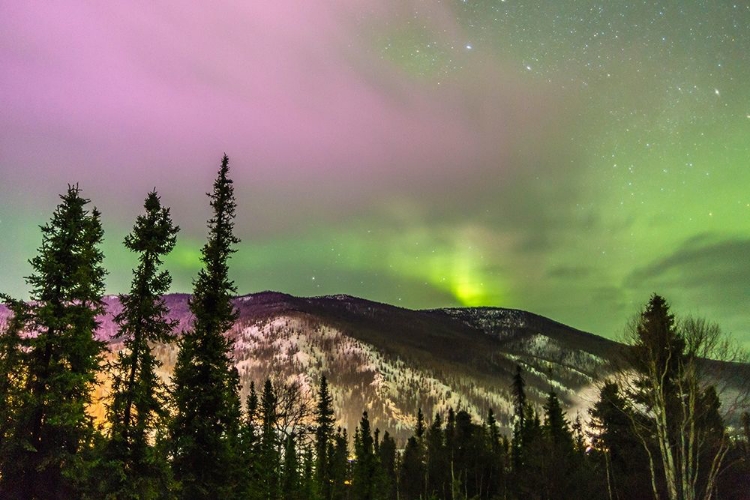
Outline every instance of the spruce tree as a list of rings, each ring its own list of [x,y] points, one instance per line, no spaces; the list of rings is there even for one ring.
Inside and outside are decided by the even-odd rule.
[[[260,411],[261,425],[260,448],[259,455],[260,459],[258,465],[260,484],[263,498],[271,500],[279,498],[280,474],[280,441],[276,429],[278,421],[278,400],[271,380],[267,379],[261,394]]]
[[[238,317],[231,300],[237,291],[228,274],[228,260],[239,240],[234,235],[235,202],[232,182],[229,178],[228,158],[225,154],[209,197],[214,216],[208,222],[209,232],[208,241],[203,247],[201,260],[204,265],[194,282],[189,306],[194,318],[192,326],[183,336],[173,375],[175,414],[170,427],[174,476],[181,484],[182,498],[232,498],[240,481],[237,448],[241,415],[239,395],[239,376],[230,354],[234,343],[225,335]]]
[[[645,451],[637,435],[632,432],[631,427],[635,415],[628,401],[616,383],[607,380],[600,390],[598,401],[588,410],[591,417],[592,442],[595,452],[595,459],[600,463],[603,473],[601,479],[611,498],[645,498],[652,495],[648,465],[649,461]]]
[[[399,493],[406,499],[416,499],[425,497],[425,493],[428,487],[428,471],[426,461],[426,451],[425,440],[426,428],[423,414],[420,407],[417,414],[415,429],[415,435],[408,439],[404,450],[399,479]]]
[[[363,412],[359,427],[356,429],[354,441],[355,461],[352,474],[352,493],[355,498],[363,500],[374,500],[376,497],[375,484],[375,480],[377,469],[377,458],[375,454],[374,441],[367,412]]]
[[[576,467],[580,465],[574,458],[574,446],[572,433],[556,393],[553,389],[549,393],[544,407],[545,419],[542,429],[544,439],[543,448],[546,452],[540,457],[543,471],[541,483],[545,498],[554,499],[561,499],[573,497],[572,490],[574,485],[570,482],[576,478]]]
[[[423,440],[426,429],[424,415],[421,408],[418,408],[417,419],[415,430],[415,436],[419,442]]]
[[[442,427],[442,419],[440,414],[436,414],[432,423],[426,433],[426,468],[428,480],[427,484],[427,493],[428,497],[446,498],[448,489],[448,477],[450,466],[450,462],[447,450],[444,441],[444,435]]]
[[[254,381],[251,381],[247,399],[247,416],[246,423],[254,437],[258,437],[258,430],[257,421],[259,414],[259,403]]]
[[[328,387],[327,379],[324,375],[321,379],[318,398],[316,416],[315,438],[316,460],[316,475],[318,490],[322,498],[327,499],[331,497],[331,477],[328,465],[329,459],[328,455],[333,436],[334,415],[333,408],[333,402]]]
[[[483,489],[483,483],[486,476],[483,471],[484,447],[484,437],[483,428],[473,422],[470,414],[466,410],[461,410],[456,413],[455,420],[455,436],[452,471],[453,491],[459,490],[465,498],[472,498],[480,494]]]
[[[544,408],[545,412],[545,421],[543,427],[546,436],[558,450],[567,454],[572,454],[573,450],[573,438],[568,421],[566,419],[559,400],[555,391],[551,390],[548,395]]]
[[[293,432],[284,440],[284,451],[283,464],[280,490],[282,498],[286,500],[294,500],[301,499],[302,491],[302,484],[300,472],[300,465],[297,450],[296,437]]]
[[[518,498],[528,498],[538,491],[539,482],[542,472],[543,455],[541,422],[537,413],[527,401],[522,369],[518,364],[512,382],[512,393],[514,408],[513,431],[511,445],[512,478],[510,484]]]
[[[316,495],[317,488],[315,482],[314,469],[315,463],[313,447],[308,443],[301,447],[301,454],[303,458],[303,461],[301,473],[301,489],[300,494],[301,498],[311,500],[318,498]]]
[[[422,458],[421,447],[416,437],[412,436],[408,438],[403,454],[400,468],[399,483],[399,492],[402,499],[409,500],[416,500],[422,498],[423,487],[422,480],[424,473]]]
[[[263,498],[260,486],[260,434],[260,417],[258,396],[255,387],[254,381],[251,381],[246,407],[247,409],[245,421],[241,431],[241,441],[239,447],[240,460],[238,465],[243,472],[238,490],[245,493],[243,498],[251,499]]]
[[[546,453],[548,453],[544,446],[542,427],[539,415],[530,404],[526,404],[526,409],[524,413],[523,426],[518,436],[521,460],[518,466],[514,466],[512,484],[519,498],[534,498],[541,491],[540,478],[544,477],[544,462],[547,458]],[[515,445],[516,437],[514,433],[513,444]]]
[[[26,338],[21,370],[25,371],[23,398],[13,410],[10,424],[0,450],[0,498],[69,498],[75,496],[76,482],[87,475],[83,455],[95,437],[92,420],[86,413],[105,345],[93,336],[98,324],[96,317],[104,312],[102,300],[105,272],[102,266],[103,255],[99,248],[103,235],[98,209],[86,210],[89,200],[81,197],[78,186],[69,186],[50,222],[42,226],[42,244],[36,256],[30,260],[33,272],[26,280],[31,288],[31,299],[28,314],[29,325],[37,334]]]
[[[490,491],[497,494],[504,493],[504,477],[506,462],[506,454],[503,445],[499,427],[496,420],[493,409],[489,409],[486,422],[488,445],[488,458],[487,462],[488,470],[488,482]]]
[[[166,388],[155,372],[161,364],[151,350],[151,343],[170,342],[176,321],[168,318],[168,309],[161,296],[169,290],[171,278],[168,272],[159,270],[163,257],[174,248],[179,228],[173,225],[169,209],[162,206],[157,192],[150,192],[144,204],[145,213],[137,217],[133,230],[124,240],[126,248],[139,254],[137,267],[134,271],[130,294],[119,296],[123,309],[114,318],[119,327],[118,334],[125,344],[113,366],[112,399],[108,409],[109,439],[105,456],[112,466],[119,466],[119,474],[106,474],[104,478],[111,483],[107,493],[122,496],[130,495],[145,498],[163,496],[168,486],[168,468],[165,458],[159,456],[150,441],[166,418]]]
[[[398,497],[397,490],[397,484],[398,478],[396,470],[396,443],[393,437],[386,431],[379,446],[378,457],[382,474],[382,497],[390,500],[394,500]]]
[[[348,467],[349,451],[348,445],[349,441],[346,430],[338,427],[332,444],[329,448],[328,459],[328,468],[331,478],[331,500],[342,500],[348,498],[349,485],[351,482],[350,472]]]

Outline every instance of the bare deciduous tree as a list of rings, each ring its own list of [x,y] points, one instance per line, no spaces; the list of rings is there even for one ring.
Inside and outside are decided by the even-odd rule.
[[[663,487],[670,500],[709,500],[714,497],[718,477],[722,470],[732,440],[724,424],[735,420],[747,403],[748,387],[733,382],[741,362],[747,359],[746,355],[723,334],[718,326],[703,319],[688,318],[677,322],[664,299],[654,294],[644,310],[627,329],[625,341],[633,347],[626,356],[626,364],[617,376],[617,382],[631,401],[633,412],[628,412],[634,433],[642,444],[648,457],[653,495],[657,500]]]

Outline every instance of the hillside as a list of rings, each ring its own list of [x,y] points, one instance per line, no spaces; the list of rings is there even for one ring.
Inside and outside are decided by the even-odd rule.
[[[450,407],[466,409],[477,418],[484,417],[490,407],[494,410],[500,423],[508,430],[511,409],[510,380],[517,363],[524,368],[529,399],[540,405],[549,387],[554,387],[573,416],[577,410],[586,408],[595,395],[591,385],[619,344],[524,311],[494,308],[442,309],[414,311],[344,295],[303,298],[272,292],[263,292],[237,298],[235,302],[240,317],[230,333],[236,341],[234,354],[243,384],[243,398],[252,380],[259,387],[267,376],[280,383],[298,383],[304,394],[313,394],[322,374],[328,377],[337,411],[338,424],[352,432],[363,410],[367,409],[375,426],[390,430],[403,437],[413,428],[416,408],[421,407],[429,421],[436,412],[445,412]],[[181,330],[189,326],[188,294],[176,294],[165,297],[173,318],[179,320]],[[108,314],[102,321],[100,336],[109,340],[113,349],[117,350],[116,328],[111,319],[120,307],[116,297],[107,297]],[[176,359],[177,347],[158,346],[159,357],[165,362],[163,376],[167,377]]]
[[[415,311],[344,295],[303,298],[272,292],[263,292],[236,298],[235,302],[240,317],[229,334],[235,339],[235,356],[245,396],[252,380],[259,387],[268,376],[278,384],[297,382],[303,394],[313,395],[322,375],[327,375],[334,399],[338,424],[352,432],[363,410],[367,408],[374,426],[390,430],[403,438],[412,429],[417,408],[422,408],[428,421],[437,412],[445,412],[449,407],[466,409],[477,418],[483,418],[491,407],[501,425],[509,430],[511,409],[510,380],[517,363],[524,368],[529,400],[539,405],[551,386],[555,389],[573,417],[576,411],[584,410],[596,395],[592,385],[618,347],[617,343],[566,326],[546,318],[524,311],[496,308],[435,309]],[[108,313],[101,321],[99,336],[108,341],[113,351],[120,348],[112,318],[121,308],[116,296],[105,298]],[[178,332],[188,327],[191,321],[187,294],[174,294],[165,297],[173,318],[179,321]],[[164,365],[162,375],[168,377],[176,359],[177,347],[173,344],[156,346]]]

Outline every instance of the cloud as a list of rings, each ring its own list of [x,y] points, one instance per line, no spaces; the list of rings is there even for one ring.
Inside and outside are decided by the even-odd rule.
[[[688,240],[679,248],[670,254],[634,271],[626,280],[625,287],[641,295],[644,303],[650,293],[662,294],[675,305],[692,308],[693,313],[704,315],[709,319],[723,318],[721,327],[736,334],[746,335],[750,330],[750,319],[746,316],[750,302],[750,239],[721,237],[710,234],[702,234]]]
[[[745,205],[742,135],[748,120],[726,119],[735,107],[717,108],[714,94],[698,108],[691,99],[704,99],[674,90],[674,82],[702,72],[683,72],[685,59],[708,69],[716,64],[688,49],[684,59],[642,51],[664,35],[648,23],[631,37],[589,43],[590,30],[578,30],[579,22],[599,23],[585,10],[565,20],[530,6],[412,0],[345,0],[195,3],[134,1],[126,2],[8,3],[0,17],[0,199],[0,219],[6,280],[22,283],[26,261],[40,243],[37,226],[47,220],[67,183],[77,181],[103,214],[111,291],[123,291],[131,277],[121,244],[150,189],[156,187],[181,228],[174,260],[175,286],[186,292],[196,269],[210,211],[206,196],[224,151],[229,155],[238,206],[236,231],[243,240],[234,265],[241,288],[269,287],[308,294],[312,270],[334,291],[386,298],[400,284],[411,303],[480,303],[527,308],[606,335],[656,290],[680,304],[701,304],[706,314],[721,313],[722,323],[749,333],[742,296],[747,296],[746,240],[707,235],[674,247],[703,226],[725,235],[745,226],[738,207]],[[725,123],[706,136],[696,128],[680,126],[683,114],[694,123]],[[727,64],[725,76],[736,83],[748,80]],[[744,93],[725,87],[721,101]],[[576,14],[579,6],[563,2],[559,8]],[[716,213],[706,227],[701,213]],[[683,208],[684,199],[700,200]]]
[[[706,287],[750,291],[750,261],[747,257],[750,253],[750,239],[728,239],[718,240],[707,234],[691,239],[671,254],[633,272],[628,279],[626,284],[631,287],[642,287],[648,285],[684,286],[690,288],[701,288]]]
[[[248,232],[269,233],[300,230],[313,218],[338,222],[344,214],[368,213],[388,199],[410,199],[437,216],[474,216],[498,201],[499,220],[517,225],[557,224],[556,210],[542,211],[546,197],[575,196],[574,181],[567,170],[577,157],[560,132],[572,124],[564,97],[534,84],[489,51],[466,53],[461,44],[451,56],[460,68],[440,77],[416,77],[397,64],[383,59],[378,42],[394,23],[405,26],[418,6],[429,34],[446,45],[466,37],[449,8],[392,1],[374,5],[333,0],[307,5],[285,0],[244,6],[221,2],[208,5],[172,3],[99,5],[74,2],[64,7],[17,3],[4,14],[2,62],[4,153],[2,176],[18,190],[48,195],[81,178],[95,199],[108,195],[101,209],[118,214],[139,203],[144,193],[156,184],[185,211],[205,190],[222,152],[230,154],[236,180],[254,215],[246,221]],[[205,219],[186,216],[185,230],[194,234],[200,229],[189,221]],[[24,162],[23,175],[10,167]]]
[[[593,272],[591,268],[583,266],[557,266],[547,270],[547,277],[551,279],[570,280],[582,280],[591,276]]]

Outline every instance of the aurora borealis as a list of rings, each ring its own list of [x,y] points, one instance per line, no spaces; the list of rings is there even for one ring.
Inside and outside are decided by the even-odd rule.
[[[270,289],[298,295],[349,294],[413,308],[465,305],[488,305],[526,309],[607,337],[618,337],[629,317],[656,291],[668,298],[677,312],[704,315],[750,347],[750,6],[746,2],[555,1],[281,0],[257,2],[5,2],[0,19],[0,255],[0,290],[24,297],[29,260],[42,240],[37,226],[47,221],[68,183],[77,183],[103,214],[109,292],[126,292],[133,261],[121,244],[150,189],[156,187],[182,231],[168,265],[176,291],[189,291],[210,210],[206,196],[224,151],[229,155],[238,203],[237,234],[243,240],[230,265],[241,294]]]

